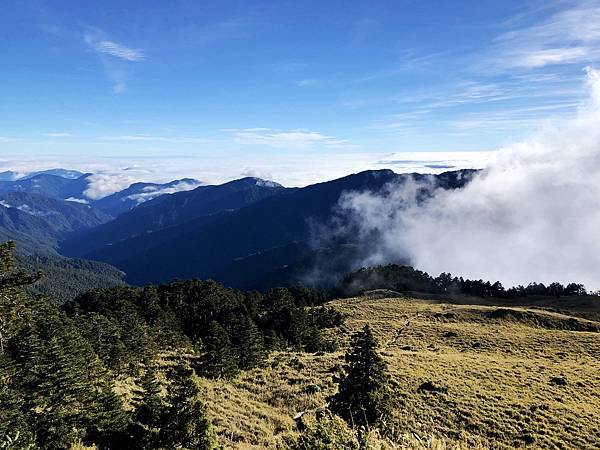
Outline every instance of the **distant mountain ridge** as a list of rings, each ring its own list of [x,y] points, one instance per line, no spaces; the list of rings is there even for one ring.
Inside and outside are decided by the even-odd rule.
[[[313,224],[326,221],[344,191],[381,191],[388,183],[400,183],[412,178],[431,181],[431,188],[456,189],[467,184],[475,171],[467,170],[448,172],[439,175],[397,174],[390,170],[362,172],[335,180],[295,189],[282,189],[277,193],[228,211],[223,203],[217,203],[210,214],[191,214],[194,208],[186,210],[190,197],[201,193],[203,188],[163,198],[135,209],[128,215],[100,227],[105,232],[96,239],[95,230],[83,236],[67,240],[61,248],[67,255],[94,259],[112,264],[125,272],[127,281],[140,284],[168,281],[174,278],[213,278],[235,287],[246,288],[261,284],[271,274],[302,261],[313,251],[309,243]],[[118,223],[138,231],[120,233]],[[143,224],[150,224],[149,232],[144,231]],[[219,192],[225,185],[210,188]]]
[[[32,193],[10,191],[0,196],[0,236],[5,240],[13,240],[19,243],[22,250],[32,253],[44,253],[56,247],[58,241],[64,239],[71,233],[76,233],[86,229],[95,227],[111,220],[112,216],[90,206]]]
[[[89,196],[91,183],[102,181],[92,178],[95,174],[59,169],[52,169],[9,180],[15,173],[0,174],[0,240],[15,239],[23,251],[30,254],[54,254],[58,251],[66,256],[91,259],[111,264],[126,273],[126,281],[138,284],[166,282],[174,278],[213,278],[236,288],[266,288],[276,283],[284,284],[308,275],[318,281],[318,270],[331,274],[349,272],[364,250],[351,234],[329,241],[320,238],[319,233],[335,213],[341,194],[348,192],[383,192],[387,185],[415,180],[422,183],[419,197],[426,198],[436,189],[457,189],[468,183],[476,170],[449,171],[438,175],[397,174],[390,170],[371,170],[300,188],[286,188],[272,181],[249,177],[218,185],[205,185],[194,179],[186,178],[165,183],[134,183],[119,192],[97,199]]]
[[[75,179],[81,177],[85,173],[75,170],[71,170],[59,168],[50,169],[25,173],[23,173],[12,171],[6,171],[0,172],[0,181],[14,181],[21,180],[34,177],[38,175],[45,174],[57,176],[64,178],[71,179]]]
[[[115,217],[147,201],[169,193],[190,189],[201,185],[199,181],[187,178],[166,183],[134,183],[124,190],[99,199],[90,198],[88,191],[93,180],[91,178],[94,174],[65,169],[50,169],[26,174],[10,171],[0,173],[0,240],[15,240],[19,245],[20,252],[46,254],[55,250],[59,241],[84,230],[96,227],[109,221]]]
[[[216,219],[219,215],[227,213],[249,205],[266,198],[295,190],[284,187],[277,183],[256,178],[247,177],[219,185],[212,185],[200,186],[193,190],[179,192],[159,197],[149,201],[121,215],[114,220],[90,231],[83,236],[70,240],[63,244],[63,250],[68,254],[78,254],[82,255],[107,245],[112,245],[129,238],[141,236],[171,227],[176,227],[191,221],[207,222]]]
[[[91,204],[109,214],[115,216],[127,211],[144,202],[162,195],[179,191],[192,189],[203,184],[199,181],[191,178],[186,178],[165,183],[150,183],[142,182],[134,183],[122,190],[101,198],[93,198],[88,194],[92,181],[93,173],[83,173],[76,171],[64,169],[51,169],[44,171],[36,172],[21,176],[14,172],[9,171],[0,173],[0,195],[10,192],[18,192],[36,194],[52,198]]]
[[[173,194],[180,191],[185,191],[193,189],[201,185],[200,181],[190,178],[185,178],[162,184],[158,183],[150,183],[140,182],[132,184],[125,189],[94,201],[93,204],[100,209],[116,217],[121,214],[131,210],[137,206],[166,194]]]

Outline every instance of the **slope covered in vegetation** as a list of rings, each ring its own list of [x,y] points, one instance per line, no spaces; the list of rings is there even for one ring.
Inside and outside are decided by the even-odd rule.
[[[390,437],[372,438],[371,444],[392,448],[392,444],[418,449],[471,448],[554,448],[595,449],[599,441],[600,413],[600,333],[562,329],[554,324],[575,321],[599,327],[598,323],[533,308],[458,305],[405,297],[377,298],[359,297],[334,301],[328,304],[346,316],[343,327],[333,332],[340,345],[340,351],[326,354],[308,354],[292,352],[277,352],[272,355],[267,366],[242,373],[231,381],[212,381],[208,383],[208,406],[213,416],[220,442],[227,448],[276,448],[274,443],[295,432],[297,423],[292,418],[301,414],[306,425],[314,424],[316,416],[326,414],[324,407],[337,388],[336,380],[342,375],[343,353],[352,334],[368,323],[381,344],[379,352],[388,366],[396,401],[393,411],[395,429]],[[538,318],[537,322],[518,320],[502,312],[512,311],[516,317],[521,311]]]
[[[40,276],[17,268],[13,257],[14,243],[0,244],[0,447],[5,448],[69,448],[78,443],[107,448],[213,448],[212,427],[195,373],[207,378],[231,378],[240,371],[262,366],[269,352],[282,348],[309,351],[334,350],[334,343],[324,338],[321,330],[341,324],[341,316],[330,308],[306,306],[319,300],[319,296],[307,290],[274,289],[264,296],[257,292],[238,292],[211,281],[174,282],[168,285],[141,288],[125,287],[92,290],[70,301],[62,303],[48,297],[27,295],[23,290],[38,281]],[[134,385],[127,395],[117,395],[119,383]]]
[[[576,316],[538,307],[458,304],[439,299],[417,299],[397,293],[390,299],[385,292],[327,302],[324,294],[302,287],[272,289],[265,294],[229,289],[213,281],[175,281],[161,286],[96,288],[65,302],[23,292],[39,277],[16,267],[11,243],[0,245],[0,445],[4,448],[75,448],[79,447],[164,449],[261,448],[305,449],[418,448],[597,448],[599,423],[600,323],[594,320],[600,308],[598,301]]]

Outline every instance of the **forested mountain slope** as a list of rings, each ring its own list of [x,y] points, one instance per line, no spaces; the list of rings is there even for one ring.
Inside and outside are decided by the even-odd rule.
[[[238,287],[251,287],[279,268],[295,263],[307,253],[313,251],[308,242],[313,224],[327,221],[343,192],[367,190],[377,192],[390,183],[399,183],[409,179],[426,180],[431,188],[459,188],[469,181],[474,171],[449,172],[435,176],[427,176],[416,174],[399,175],[389,170],[363,172],[336,180],[317,184],[294,190],[284,195],[273,196],[231,212],[202,217],[155,232],[134,237],[105,245],[89,250],[95,243],[92,239],[75,239],[67,242],[64,248],[68,255],[100,260],[114,265],[127,273],[127,280],[133,283],[162,282],[175,278],[212,277],[230,285]],[[236,274],[243,273],[244,268],[239,265],[246,258],[255,274],[249,279],[239,279]],[[269,251],[272,257],[261,266],[252,262],[252,257]],[[234,265],[241,270],[230,270]]]
[[[121,215],[114,220],[67,241],[61,245],[65,254],[84,255],[102,248],[107,245],[115,245],[120,241],[186,223],[198,218],[205,222],[215,219],[221,214],[230,212],[252,204],[269,197],[282,194],[294,190],[284,188],[279,184],[255,178],[244,178],[220,185],[211,185],[201,186],[189,191],[184,191],[162,196],[148,201]]]
[[[97,226],[110,220],[113,217],[88,205],[63,200],[33,193],[11,191],[0,195],[0,234],[7,240],[14,240],[20,244],[20,250],[32,253],[46,253],[48,249],[54,249],[58,241],[64,239],[71,233],[77,233],[83,230]]]

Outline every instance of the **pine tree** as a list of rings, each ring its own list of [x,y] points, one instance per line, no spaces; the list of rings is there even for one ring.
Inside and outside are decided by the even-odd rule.
[[[132,442],[141,449],[153,449],[159,447],[159,434],[163,426],[163,420],[165,413],[166,405],[161,395],[161,386],[157,379],[155,365],[149,361],[145,361],[146,368],[143,375],[138,383],[141,388],[134,391],[133,403],[135,408],[132,419],[129,432],[132,438]]]
[[[15,336],[26,321],[30,308],[22,291],[21,287],[32,284],[39,280],[43,274],[32,275],[20,270],[16,270],[15,260],[13,253],[15,249],[15,244],[11,240],[0,245],[0,354],[5,354],[10,339]]]
[[[369,326],[365,325],[362,331],[355,334],[352,339],[350,348],[346,354],[345,376],[340,380],[338,393],[332,399],[331,408],[348,422],[352,426],[362,426],[366,427],[384,424],[391,414],[391,391],[389,385],[389,377],[386,364],[376,351],[378,344]]]
[[[0,448],[14,448],[23,449],[34,448],[34,440],[24,409],[23,392],[20,390],[16,381],[17,375],[17,369],[8,358],[0,354]]]
[[[165,448],[181,448],[188,449],[209,450],[217,448],[215,435],[205,406],[200,399],[200,390],[193,378],[194,372],[188,365],[181,362],[170,371],[166,401],[168,405],[165,416],[165,422],[161,433],[161,446]]]
[[[217,378],[222,377],[228,378],[234,375],[238,369],[235,351],[232,346],[230,338],[226,330],[220,325],[216,321],[212,321],[209,326],[208,335],[204,341],[204,352],[202,364],[203,373],[209,376]]]
[[[18,337],[19,345],[13,350],[16,363],[20,372],[20,382],[25,398],[25,406],[30,416],[29,421],[35,432],[38,446],[45,448],[49,447],[64,448],[76,441],[90,442],[100,439],[106,439],[123,429],[126,423],[121,403],[112,390],[112,382],[98,358],[70,320],[52,303],[46,299],[41,298],[33,301],[31,322],[24,328]]]
[[[324,349],[325,345],[322,335],[320,331],[315,325],[309,327],[308,331],[305,338],[304,347],[305,351],[310,352],[315,352],[320,351]]]
[[[314,423],[305,424],[305,427],[297,438],[289,437],[284,442],[283,448],[287,450],[358,450],[370,447],[364,446],[360,446],[363,440],[351,429],[347,425],[342,419],[336,416],[329,416],[323,415],[317,417]]]
[[[264,361],[266,354],[264,346],[264,340],[262,334],[258,328],[250,318],[244,315],[240,315],[233,321],[232,328],[232,344],[237,348],[238,356],[238,362],[239,368],[245,370],[260,366]]]

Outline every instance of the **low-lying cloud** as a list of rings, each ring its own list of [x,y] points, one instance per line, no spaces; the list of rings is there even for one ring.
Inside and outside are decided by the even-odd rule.
[[[140,174],[136,171],[134,173],[125,171],[120,173],[97,173],[93,174],[88,177],[88,188],[84,191],[84,195],[88,198],[93,200],[97,200],[127,188],[132,184],[140,180],[139,179]]]
[[[153,199],[162,195],[192,190],[202,185],[202,183],[200,182],[189,180],[183,180],[167,186],[147,186],[142,192],[128,196],[127,198],[134,201],[138,204],[140,204]]]
[[[346,195],[339,201],[346,223],[356,228],[367,244],[369,251],[361,264],[370,265],[396,261],[406,261],[417,268],[435,275],[447,271],[466,277],[500,281],[507,285],[526,284],[532,281],[547,282],[580,282],[592,289],[600,288],[600,151],[600,72],[588,69],[588,79],[593,101],[582,110],[576,120],[551,123],[533,138],[500,150],[488,167],[463,189],[452,191],[438,190],[433,197],[420,204],[415,203],[417,187],[408,183],[401,186],[390,186],[384,194],[358,193]]]

